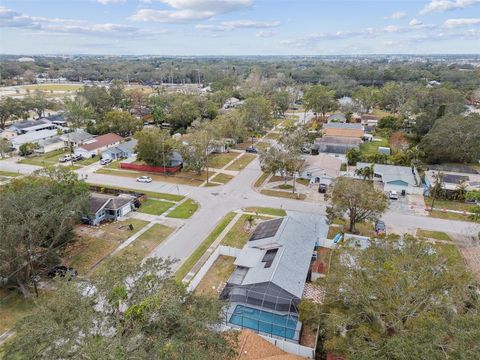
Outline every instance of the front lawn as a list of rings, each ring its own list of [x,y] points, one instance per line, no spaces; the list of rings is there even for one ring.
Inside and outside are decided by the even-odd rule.
[[[151,198],[177,202],[182,200],[185,198],[184,196],[164,193],[160,193],[151,191],[147,191],[129,188],[114,186],[110,186],[94,184],[90,183],[89,186],[94,186],[100,188],[117,189],[115,190],[131,191],[144,194],[148,197]]]
[[[191,199],[187,199],[187,200],[171,211],[167,216],[167,217],[174,218],[187,219],[191,217],[197,210],[199,206],[198,203]]]
[[[218,173],[215,177],[210,180],[210,181],[225,184],[227,183],[234,178],[233,176],[226,174],[222,173]]]
[[[251,231],[248,227],[247,219],[252,215],[243,214],[238,220],[231,229],[225,236],[221,242],[222,245],[229,246],[237,248],[242,248],[248,241],[251,235]],[[256,215],[252,217],[257,218]]]
[[[464,215],[460,213],[445,212],[436,210],[433,211],[430,211],[430,216],[437,218],[451,220],[475,222],[469,215]],[[480,222],[480,219],[478,219],[477,222]]]
[[[211,154],[208,159],[208,161],[209,167],[221,169],[222,168],[237,157],[239,154],[235,152],[230,152],[232,153],[227,153]]]
[[[176,229],[159,224],[154,224],[153,226],[141,235],[132,243],[121,251],[119,254],[129,256],[133,256],[138,259],[143,259],[148,255],[161,243]]]
[[[75,164],[81,165],[83,166],[87,166],[99,161],[100,161],[100,157],[101,156],[97,155],[96,156],[89,158],[77,161]]]
[[[148,199],[148,200],[144,202],[140,208],[137,210],[140,212],[152,215],[160,215],[162,214],[174,205],[174,203],[170,202]]]
[[[268,196],[272,196],[276,197],[292,199],[297,200],[303,200],[307,197],[306,196],[305,194],[300,194],[296,193],[294,194],[290,192],[279,191],[271,190],[262,190],[261,193]]]
[[[14,291],[10,291],[5,289],[0,289],[0,335],[12,328],[16,322],[33,312],[35,308],[35,301],[33,297],[28,299],[24,298],[22,294],[18,292]],[[42,293],[39,294],[42,296]]]
[[[432,231],[421,229],[417,229],[416,234],[419,237],[423,237],[428,238],[445,241],[451,241],[451,239],[447,233],[439,231]]]
[[[150,176],[153,181],[157,181],[177,184],[195,186],[200,186],[205,180],[205,174],[203,173],[199,175],[194,172],[190,172],[182,171],[174,175],[167,175],[167,176],[157,173],[148,172],[144,172],[129,170],[117,170],[105,168],[98,169],[95,173],[134,178],[142,176]],[[211,176],[215,173],[210,173]]]
[[[62,257],[66,265],[74,267],[78,271],[80,275],[85,275],[97,265],[101,261],[117,248],[118,246],[149,223],[143,220],[131,219],[122,221],[109,223],[98,227],[84,226],[80,226],[76,228],[77,235],[77,239],[71,243],[67,245],[63,252]],[[133,230],[128,229],[130,224],[133,226]]]
[[[66,149],[60,149],[44,154],[38,154],[27,157],[19,161],[19,163],[40,166],[49,166],[58,164],[60,157],[66,154],[70,154],[70,151]]]
[[[342,219],[337,219],[334,220],[332,225],[330,225],[329,230],[327,237],[331,239],[338,233],[350,233],[349,229],[349,221]],[[360,222],[355,225],[356,233],[357,235],[369,237],[375,237],[376,235],[373,223],[367,222]]]
[[[199,294],[213,297],[218,298],[220,293],[219,291],[222,286],[228,279],[233,272],[235,268],[234,262],[236,258],[227,256],[219,256],[212,266],[208,271],[200,282],[195,290],[196,293]]]
[[[263,207],[250,207],[242,209],[247,212],[252,212],[260,214],[282,217],[287,215],[286,211],[282,209]]]
[[[217,238],[220,234],[228,225],[237,214],[230,212],[221,220],[215,228],[201,244],[197,248],[183,264],[178,269],[175,274],[175,279],[181,281],[188,274],[191,269],[198,261],[210,246]]]
[[[256,158],[256,156],[252,154],[248,154],[246,153],[232,163],[227,169],[227,170],[240,171],[242,170]]]
[[[472,206],[474,206],[473,204],[469,204],[464,202],[458,201],[449,200],[437,199],[434,203],[434,207],[438,209],[446,209],[462,211],[469,211]],[[429,197],[424,197],[425,203],[430,208],[432,201],[433,200]]]

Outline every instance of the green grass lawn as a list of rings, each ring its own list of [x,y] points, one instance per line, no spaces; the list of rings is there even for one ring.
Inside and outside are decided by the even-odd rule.
[[[64,91],[62,92],[71,91],[75,91],[79,90],[83,88],[83,85],[79,84],[78,85],[74,84],[39,84],[35,85],[31,85],[23,86],[25,90],[29,89],[31,91],[39,90],[40,91]]]
[[[464,215],[459,213],[455,213],[439,211],[435,210],[430,212],[430,216],[437,218],[451,220],[475,222],[469,215]],[[480,222],[479,218],[476,222]]]
[[[77,269],[80,275],[85,275],[99,262],[109,255],[113,251],[123,242],[149,223],[145,221],[134,219],[110,223],[99,227],[92,227],[82,226],[77,229],[77,239],[66,247],[63,253],[62,257],[65,263]],[[133,224],[133,231],[128,228],[129,224]]]
[[[174,203],[170,202],[162,201],[158,200],[148,199],[148,200],[144,202],[140,208],[137,210],[140,212],[152,215],[160,215],[162,214],[174,205]]]
[[[171,211],[167,216],[167,217],[174,218],[187,219],[191,217],[197,210],[199,206],[199,204],[193,200],[192,199],[188,199],[176,208]]]
[[[133,256],[138,259],[143,259],[149,254],[172,233],[176,229],[160,224],[154,224],[153,226],[141,235],[132,243],[124,249],[117,255]]]
[[[368,222],[360,222],[355,225],[356,231],[357,234],[363,236],[372,237],[376,236],[373,223]],[[345,232],[349,233],[348,226],[349,228],[349,222],[345,219],[338,219],[338,218],[333,221],[333,224],[338,225],[338,227],[332,226],[329,227],[329,232],[328,236],[331,236],[333,232],[333,236],[328,238],[332,238],[339,232]]]
[[[114,169],[119,169],[120,167],[120,163],[121,163],[123,159],[119,159],[121,160],[117,160],[113,161],[110,163],[104,166],[103,168]]]
[[[210,155],[208,161],[209,167],[213,168],[217,168],[221,169],[222,168],[238,156],[238,153],[234,152],[230,152],[232,153],[228,153],[212,154]]]
[[[185,198],[184,196],[164,193],[159,193],[157,192],[140,190],[129,188],[108,185],[108,186],[96,184],[89,184],[89,185],[98,187],[103,188],[101,187],[112,189],[131,191],[145,194],[147,197],[151,198],[177,202],[182,200]]]
[[[66,154],[71,154],[67,149],[60,149],[44,154],[40,154],[25,158],[19,161],[19,163],[40,166],[47,166],[54,165],[59,163],[59,158]]]
[[[9,177],[16,177],[21,175],[20,173],[14,172],[4,171],[0,171],[0,176]]]
[[[378,153],[378,148],[381,147],[389,147],[388,140],[382,137],[382,141],[375,141],[362,143],[360,146],[360,150],[364,156],[366,156],[373,155]]]
[[[234,178],[233,176],[222,173],[219,173],[210,181],[217,182],[224,184],[228,183],[228,182]]]
[[[100,157],[99,155],[95,155],[97,156],[91,158],[80,160],[75,163],[76,164],[84,166],[90,165],[98,161],[100,161]]]
[[[230,165],[227,169],[227,170],[240,171],[242,170],[256,158],[256,156],[252,154],[244,154]]]
[[[464,202],[457,201],[445,200],[437,199],[434,203],[434,207],[437,208],[442,209],[446,208],[446,209],[462,211],[469,211],[469,209],[474,205],[472,204],[468,204]],[[432,203],[432,199],[428,197],[424,197],[425,203],[429,208],[431,204]]]
[[[218,298],[219,294],[218,290],[221,285],[226,282],[235,269],[234,263],[235,259],[234,257],[224,256],[219,256],[212,266],[205,275],[200,282],[195,290],[197,294]]]
[[[417,236],[439,240],[447,241],[451,241],[451,239],[447,233],[439,231],[432,231],[421,229],[417,229],[416,234]]]
[[[256,181],[254,185],[254,187],[260,187],[265,182],[269,175],[268,173],[263,173]]]
[[[30,314],[34,311],[35,307],[35,303],[34,298],[30,298],[26,299],[19,292],[6,290],[7,289],[0,289],[0,335],[14,326],[17,321]],[[42,296],[42,293],[39,294]]]
[[[290,192],[279,191],[271,190],[262,190],[261,193],[268,196],[272,196],[276,197],[292,199],[299,200],[303,200],[307,197],[306,196],[305,194],[300,194],[296,193],[294,194]]]
[[[293,185],[287,184],[282,184],[275,187],[275,188],[283,190],[289,190],[293,189]]]
[[[286,211],[282,209],[273,208],[265,207],[250,207],[242,209],[247,212],[252,212],[260,214],[276,216],[282,217],[287,215]]]
[[[216,239],[220,234],[228,225],[237,214],[230,212],[221,220],[215,228],[208,236],[190,256],[179,268],[176,272],[175,277],[180,282],[188,273],[194,265],[195,265],[205,252]]]
[[[243,247],[248,241],[251,235],[251,231],[254,230],[249,228],[249,225],[247,219],[252,215],[243,214],[233,226],[229,232],[225,236],[221,242],[222,245],[234,247],[239,249]],[[272,220],[267,217],[257,216],[253,216],[256,222],[252,225],[254,229],[257,223],[258,225],[258,219],[267,220]]]

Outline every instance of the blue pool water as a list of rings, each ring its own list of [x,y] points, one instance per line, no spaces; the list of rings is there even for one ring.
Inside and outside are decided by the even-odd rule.
[[[275,314],[270,312],[252,308],[241,305],[237,305],[229,320],[229,323],[253,330],[270,334],[289,339],[294,339],[295,337],[298,319],[296,316]]]

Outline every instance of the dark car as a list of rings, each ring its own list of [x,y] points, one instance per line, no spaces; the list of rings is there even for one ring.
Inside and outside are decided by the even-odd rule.
[[[258,151],[255,147],[251,146],[252,147],[248,147],[244,150],[248,153],[252,153],[257,154],[258,152]]]
[[[378,219],[375,223],[375,231],[377,235],[382,235],[386,233],[386,226],[384,222],[379,220]]]
[[[71,158],[72,161],[74,162],[79,161],[83,159],[83,156],[79,154],[73,154]]]
[[[319,193],[326,193],[328,188],[328,185],[326,184],[321,184],[323,183],[319,184],[319,188],[318,189]]]
[[[64,265],[60,265],[52,268],[48,271],[47,275],[51,278],[58,277],[56,276],[63,277],[67,276],[71,277],[75,277],[79,274],[78,273],[74,268],[65,266]]]

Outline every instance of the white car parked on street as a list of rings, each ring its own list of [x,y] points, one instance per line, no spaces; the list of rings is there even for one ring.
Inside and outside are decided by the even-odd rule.
[[[152,179],[148,176],[141,176],[136,179],[137,182],[146,183],[151,183],[152,181]]]

